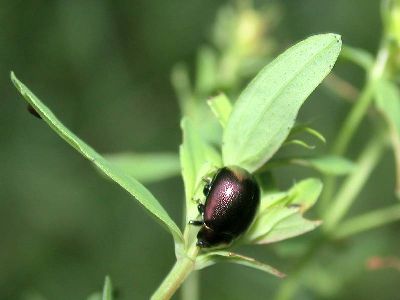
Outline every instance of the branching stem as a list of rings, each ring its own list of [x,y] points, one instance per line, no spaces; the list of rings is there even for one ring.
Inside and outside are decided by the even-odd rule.
[[[171,298],[191,272],[194,270],[195,260],[199,252],[199,248],[194,244],[188,249],[187,255],[177,259],[175,264],[167,276],[158,288],[154,293],[151,298],[153,300],[166,300]]]

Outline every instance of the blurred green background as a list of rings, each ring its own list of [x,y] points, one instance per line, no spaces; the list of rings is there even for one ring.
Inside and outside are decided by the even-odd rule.
[[[152,220],[127,193],[111,182],[99,176],[92,166],[41,122],[27,114],[25,104],[9,81],[9,71],[13,70],[60,118],[73,131],[101,153],[125,151],[149,152],[160,151],[177,152],[181,139],[179,124],[180,112],[170,81],[170,71],[176,62],[185,61],[193,70],[196,53],[199,47],[210,42],[209,38],[218,9],[229,1],[194,0],[76,1],[30,1],[0,0],[0,138],[1,142],[0,203],[0,299],[74,299],[83,299],[101,288],[105,275],[109,274],[119,292],[119,299],[147,299],[168,272],[174,261],[173,243],[169,235]],[[398,299],[400,272],[390,269],[369,272],[364,265],[368,257],[398,255],[400,247],[398,223],[357,236],[324,250],[317,260],[319,267],[329,269],[335,276],[326,278],[317,271],[304,280],[305,284],[295,299]],[[279,6],[280,22],[272,34],[281,49],[312,34],[326,32],[340,33],[345,43],[375,52],[379,42],[381,28],[378,0],[307,0],[299,1],[283,0],[272,2]],[[256,271],[235,265],[218,265],[201,272],[201,299],[269,299],[280,285],[280,280]],[[341,100],[324,87],[320,87],[301,110],[300,120],[309,121],[326,136],[329,146],[350,105]],[[388,152],[357,201],[351,215],[393,203],[393,158]],[[183,186],[180,177],[147,185],[177,222],[182,219]],[[296,258],[284,257],[278,247],[264,247],[242,250],[286,272]],[[338,61],[335,71],[358,87],[363,83],[363,74],[357,67]],[[286,187],[295,180],[315,173],[294,167],[281,170],[278,175],[280,185]],[[350,157],[354,158],[362,147],[370,126],[366,121],[353,142]],[[304,236],[288,242],[288,249],[295,247],[297,241],[304,242],[310,237]],[[257,1],[256,6],[268,4],[272,1]],[[323,146],[315,151],[324,152],[328,148]]]

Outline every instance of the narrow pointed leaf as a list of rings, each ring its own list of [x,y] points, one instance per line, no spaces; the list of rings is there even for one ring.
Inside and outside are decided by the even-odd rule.
[[[349,46],[344,44],[340,57],[348,60],[358,65],[368,71],[372,68],[374,61],[374,59],[372,55],[368,52],[362,49]]]
[[[311,145],[307,143],[304,141],[297,139],[292,139],[294,140],[289,140],[282,145],[284,146],[295,145],[300,146],[309,150],[311,150],[315,149],[315,145]]]
[[[259,238],[256,242],[259,244],[267,244],[276,242],[291,238],[308,232],[313,230],[321,225],[321,221],[314,221],[308,220],[302,217],[301,214],[294,214],[282,220],[276,225],[273,228],[270,232],[263,236]]]
[[[388,80],[382,79],[376,84],[376,104],[378,108],[392,125],[400,136],[400,92],[398,87],[392,82]]]
[[[195,195],[196,191],[200,184],[202,176],[213,168],[217,168],[221,166],[221,159],[218,153],[204,141],[192,123],[189,118],[183,118],[181,124],[183,135],[183,142],[180,148],[180,156],[182,172],[185,187],[186,209],[186,222],[197,215],[197,209],[195,204],[192,199]]]
[[[196,262],[196,269],[202,269],[206,267],[210,266],[216,263],[223,262],[234,263],[242,265],[256,269],[271,274],[280,278],[284,278],[286,275],[274,268],[269,265],[262,263],[258,261],[253,258],[242,255],[236,253],[225,251],[215,251],[208,254],[203,255],[198,258]]]
[[[305,124],[298,124],[293,127],[290,132],[288,138],[289,139],[294,136],[300,133],[304,133],[302,132],[308,133],[308,134],[313,136],[323,143],[326,143],[326,140],[324,136],[318,131],[310,127]]]
[[[106,160],[92,148],[84,142],[61,123],[57,117],[22,83],[17,79],[13,72],[11,76],[12,81],[21,94],[25,99],[36,111],[49,126],[63,139],[97,167],[106,175],[135,197],[144,208],[172,233],[176,242],[180,242],[182,238],[181,232],[177,226],[150,191],[134,178],[130,176]]]
[[[273,207],[292,206],[298,207],[302,213],[308,210],[314,205],[318,198],[322,190],[323,185],[320,179],[314,178],[309,178],[301,181],[297,183],[289,190],[285,192],[278,192],[270,194],[263,196],[261,200],[260,211],[269,209]]]
[[[122,153],[104,154],[105,158],[113,164],[117,166],[131,176],[142,182],[154,182],[176,176],[180,174],[180,167],[179,156],[174,153],[143,153],[126,152]]]
[[[263,69],[247,87],[240,96],[234,107],[223,136],[223,157],[225,165],[239,165],[252,172],[261,166],[275,153],[285,140],[294,124],[298,111],[305,100],[331,70],[337,58],[341,48],[341,41],[339,35],[329,34],[322,34],[313,36],[297,44],[286,51]]]
[[[352,172],[355,167],[355,163],[345,158],[340,156],[330,155],[325,155],[318,157],[290,157],[284,158],[274,159],[270,161],[264,166],[260,170],[263,172],[279,167],[286,166],[291,164],[311,168],[323,174],[331,175],[335,175],[335,176],[348,174]]]
[[[217,60],[217,56],[214,50],[209,47],[202,47],[198,53],[197,62],[196,87],[196,92],[201,95],[208,95],[214,91],[217,81],[217,73],[218,75],[217,67],[218,69]]]
[[[314,178],[310,178],[303,180],[296,184],[290,189],[289,194],[290,201],[286,205],[294,205],[299,206],[300,212],[304,213],[308,210],[314,205],[322,191],[323,184],[320,179]]]
[[[343,157],[331,155],[317,157],[313,158],[295,159],[292,161],[301,165],[309,166],[315,169],[324,174],[333,175],[344,175],[352,172],[355,168],[355,164],[351,161]]]
[[[104,286],[103,289],[102,300],[113,300],[112,293],[112,286],[111,281],[108,275],[105,280]]]
[[[177,96],[181,111],[183,113],[187,114],[190,109],[190,105],[193,105],[194,100],[192,96],[192,90],[187,67],[186,65],[181,63],[173,67],[171,75],[171,82]]]
[[[255,243],[270,243],[296,236],[314,229],[320,224],[319,221],[310,221],[303,218],[302,214],[311,208],[317,200],[322,190],[322,182],[318,179],[310,178],[302,181],[296,184],[287,192],[279,192],[264,196],[261,200],[259,210],[253,223],[239,242],[248,244]]]
[[[225,94],[220,94],[208,100],[207,102],[210,107],[212,111],[219,121],[221,123],[222,127],[226,127],[228,120],[232,110],[232,105],[231,103]]]
[[[391,206],[376,210],[357,216],[355,216],[347,220],[342,223],[335,229],[334,234],[335,238],[344,238],[363,232],[371,230],[378,227],[386,225],[392,222],[398,222],[400,219],[400,204],[396,204]]]

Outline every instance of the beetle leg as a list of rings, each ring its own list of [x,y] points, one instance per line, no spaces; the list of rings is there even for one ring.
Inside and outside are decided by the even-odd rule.
[[[206,183],[203,188],[203,192],[204,196],[205,196],[207,197],[211,189],[211,183]]]
[[[190,225],[197,226],[201,226],[205,223],[203,221],[197,220],[190,220],[189,223]]]
[[[201,199],[196,197],[197,198],[193,197],[192,196],[191,200],[196,203],[198,203],[202,200]]]
[[[198,204],[197,208],[199,213],[202,215],[204,214],[205,205],[203,204]]]
[[[204,248],[208,247],[208,244],[205,242],[201,240],[199,240],[196,242],[196,246],[201,247],[199,248]]]
[[[204,176],[200,179],[207,184],[210,184],[212,182],[213,178],[208,176]]]

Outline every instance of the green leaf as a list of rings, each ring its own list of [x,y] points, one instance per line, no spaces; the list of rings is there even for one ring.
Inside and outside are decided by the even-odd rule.
[[[271,274],[280,278],[284,278],[286,275],[274,268],[269,265],[262,263],[258,261],[253,258],[245,256],[231,252],[223,251],[213,251],[213,252],[199,256],[196,261],[196,269],[199,270],[220,262],[236,263],[242,265],[256,269]]]
[[[397,86],[392,82],[388,80],[382,79],[377,82],[375,92],[376,90],[376,103],[377,107],[384,115],[387,120],[394,128],[400,136],[400,92]]]
[[[311,145],[307,143],[304,141],[297,139],[292,139],[294,140],[289,140],[284,143],[283,146],[295,145],[300,146],[309,150],[311,150],[315,149],[315,145]]]
[[[342,51],[340,55],[340,57],[348,60],[358,65],[368,71],[372,68],[374,63],[374,59],[372,55],[368,52],[360,48],[357,48],[346,45],[343,45]]]
[[[261,211],[256,217],[253,223],[245,234],[237,243],[251,244],[258,243],[258,241],[273,231],[274,227],[278,225],[282,221],[291,216],[299,213],[299,209],[296,207],[271,207],[271,208]]]
[[[293,157],[274,159],[270,161],[260,169],[257,171],[263,174],[263,173],[274,168],[280,167],[292,164],[295,165],[312,168],[324,174],[331,175],[343,175],[351,173],[355,169],[355,164],[351,161],[347,159],[340,156],[330,155],[315,157]]]
[[[207,101],[207,102],[210,107],[212,111],[219,121],[224,128],[225,128],[232,110],[232,105],[230,101],[226,95],[222,93],[212,98]]]
[[[171,82],[177,96],[180,107],[182,113],[186,114],[190,111],[193,104],[194,100],[192,96],[192,91],[187,66],[181,63],[174,66],[172,70],[171,77]]]
[[[131,176],[142,182],[154,182],[176,176],[180,174],[180,164],[178,155],[174,153],[139,153],[128,152],[124,153],[104,154],[105,158],[112,163]]]
[[[180,148],[180,155],[182,174],[185,187],[186,209],[186,222],[197,216],[197,207],[192,199],[195,195],[198,188],[201,182],[201,177],[207,174],[210,170],[219,168],[221,165],[221,159],[218,153],[204,141],[199,133],[188,117],[182,119],[181,126],[183,133],[183,142]]]
[[[197,62],[196,87],[196,92],[201,95],[209,95],[215,89],[215,85],[217,81],[217,73],[218,75],[217,67],[218,69],[217,63],[217,59],[215,51],[209,47],[202,47],[198,53]]]
[[[326,139],[325,138],[321,133],[314,129],[310,127],[305,124],[299,124],[297,125],[296,125],[292,128],[288,137],[288,139],[300,133],[302,133],[304,132],[309,134],[313,136],[319,140],[323,143],[326,143]]]
[[[310,178],[303,180],[296,184],[290,189],[289,194],[290,201],[285,205],[297,205],[301,208],[300,211],[303,212],[307,211],[314,205],[318,198],[321,193],[323,185],[319,179],[315,178]]]
[[[352,172],[355,168],[355,164],[351,161],[343,157],[332,155],[323,156],[312,158],[292,159],[291,162],[297,164],[311,167],[315,169],[324,174],[333,175],[344,175]]]
[[[400,199],[400,91],[398,87],[392,82],[388,80],[382,79],[376,83],[375,90],[376,95],[375,99],[376,105],[379,111],[380,111],[389,127],[390,135],[396,163],[396,171],[397,175],[396,184],[396,193],[398,198]]]
[[[286,51],[263,69],[247,87],[240,96],[234,107],[223,136],[223,144],[222,148],[224,165],[238,165],[252,172],[264,164],[279,148],[285,140],[294,124],[298,111],[305,100],[331,70],[341,49],[341,41],[339,35],[329,34],[322,34],[313,36],[297,44]]]
[[[260,211],[267,210],[272,207],[276,206],[280,207],[285,206],[294,206],[302,212],[309,210],[316,202],[322,190],[323,185],[320,179],[314,178],[309,178],[301,181],[297,183],[289,190],[285,192],[277,192],[265,195],[261,198]]]
[[[333,233],[335,238],[344,238],[363,232],[371,230],[378,227],[386,225],[392,222],[396,222],[400,220],[400,204],[396,204],[389,207],[384,208],[375,210],[358,216],[355,216],[343,222],[338,226]]]
[[[257,214],[255,220],[247,232],[242,238],[242,243],[256,243],[263,244],[270,243],[296,236],[314,229],[321,224],[319,221],[310,221],[303,218],[302,214],[311,208],[317,200],[322,190],[322,182],[318,179],[310,178],[295,184],[288,192],[279,192],[270,194],[263,197]]]
[[[269,233],[257,239],[257,244],[268,244],[280,241],[300,235],[313,230],[323,223],[320,221],[312,221],[305,219],[299,214],[293,214],[282,220],[277,224],[273,228]]]
[[[113,180],[137,199],[147,211],[159,221],[166,228],[171,232],[176,242],[182,242],[182,233],[177,226],[157,200],[151,193],[151,192],[135,179],[124,172],[117,167],[106,160],[92,148],[84,142],[61,123],[58,119],[25,85],[19,81],[12,72],[11,77],[12,81],[21,94],[25,99],[37,112],[48,125],[63,139],[97,167],[107,176]]]
[[[113,299],[112,294],[112,286],[111,281],[109,276],[106,276],[105,282],[104,284],[102,296],[102,300],[111,300]]]

